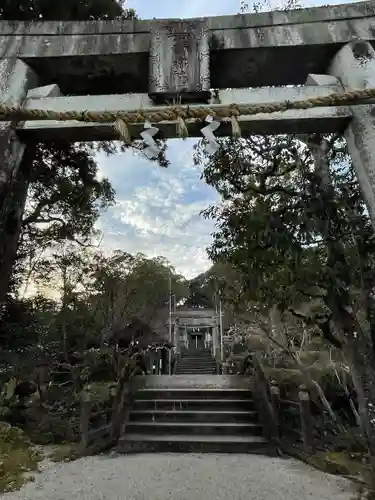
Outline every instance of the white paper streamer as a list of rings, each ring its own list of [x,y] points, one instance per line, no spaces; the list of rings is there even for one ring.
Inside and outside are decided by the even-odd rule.
[[[206,139],[208,140],[208,144],[207,148],[209,153],[212,154],[216,152],[219,148],[219,145],[214,134],[214,131],[216,131],[220,125],[220,122],[213,120],[215,119],[211,116],[207,116],[205,120],[205,121],[209,123],[207,126],[202,129],[201,128],[201,132]]]
[[[158,156],[161,150],[160,149],[153,138],[159,131],[159,129],[153,126],[147,121],[146,121],[144,125],[144,129],[140,134],[142,138],[146,143],[149,146],[142,151],[150,160]]]

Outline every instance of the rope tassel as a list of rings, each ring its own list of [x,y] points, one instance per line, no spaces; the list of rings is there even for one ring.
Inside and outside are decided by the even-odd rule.
[[[177,121],[177,136],[180,138],[186,139],[189,135],[189,133],[184,120],[181,116],[178,116]]]
[[[116,130],[119,134],[121,139],[127,144],[131,144],[131,137],[128,125],[121,119],[117,118],[115,122],[114,126]]]
[[[236,138],[240,138],[241,136],[241,129],[238,121],[236,116],[232,115],[231,118],[232,133],[232,137]]]

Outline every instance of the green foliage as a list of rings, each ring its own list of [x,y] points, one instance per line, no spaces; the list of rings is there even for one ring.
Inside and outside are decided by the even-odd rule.
[[[68,462],[73,461],[79,458],[82,458],[82,454],[78,443],[64,443],[54,447],[54,448],[49,458],[54,462]]]
[[[189,293],[186,301],[185,306],[189,308],[197,308],[202,307],[211,308],[215,307],[214,298],[210,292],[207,288],[206,272],[189,281]]]
[[[216,262],[230,262],[241,272],[247,299],[269,305],[277,304],[284,308],[315,298],[316,289],[325,303],[327,289],[336,294],[338,281],[350,285],[354,301],[356,288],[373,276],[373,232],[353,170],[345,155],[345,148],[340,140],[332,138],[325,139],[329,145],[328,164],[331,185],[325,191],[321,173],[314,169],[314,159],[310,150],[296,138],[288,136],[254,137],[239,140],[221,139],[221,149],[213,156],[206,155],[203,142],[196,149],[196,162],[203,163],[205,167],[203,176],[206,182],[216,188],[223,198],[223,203],[204,212],[205,216],[214,219],[218,228],[208,254]]]
[[[66,442],[74,442],[78,440],[79,432],[79,409],[77,408],[75,415],[70,417],[63,413],[57,415],[51,414],[45,411],[37,413],[29,411],[28,418],[33,419],[31,418],[39,417],[34,421],[32,426],[26,426],[25,432],[30,436],[33,441],[39,445],[45,445],[58,444]]]
[[[98,169],[93,154],[88,146],[69,144],[49,145],[47,150],[39,144],[35,158],[26,178],[29,183],[28,199],[22,223],[22,240],[21,253],[27,247],[27,255],[35,254],[35,249],[63,240],[72,240],[77,239],[84,242],[89,241],[92,235],[94,225],[102,210],[114,203],[114,191],[107,179],[97,180]]]
[[[58,356],[60,351],[60,339],[55,329],[57,304],[53,301],[38,295],[32,298],[18,299],[8,298],[3,319],[0,323],[0,366],[5,376],[11,373],[24,378],[29,378],[34,376],[38,362]]]
[[[11,203],[16,205],[16,197],[23,201],[27,189],[28,193],[21,229],[21,239],[18,250],[18,260],[13,272],[11,287],[12,292],[16,291],[20,275],[27,273],[28,260],[32,260],[53,243],[65,240],[77,240],[83,243],[89,242],[93,234],[95,224],[100,212],[114,202],[114,192],[107,178],[98,180],[98,170],[94,155],[98,147],[78,144],[68,144],[60,142],[52,144],[37,143],[35,157],[32,162],[25,162],[19,175],[18,194],[13,196]],[[64,2],[52,2],[48,0],[4,0],[0,6],[0,20],[36,21],[43,20],[60,20],[135,19],[134,9],[125,10],[123,0],[68,0]],[[1,301],[6,291],[1,289]]]
[[[87,381],[93,382],[98,381],[106,381],[113,380],[115,376],[113,368],[113,353],[111,349],[107,348],[103,348],[99,349],[90,349],[84,353],[83,363],[88,373],[86,377]]]
[[[231,138],[220,140],[220,148],[213,156],[206,153],[204,140],[196,148],[196,162],[205,165],[203,176],[207,183],[215,187],[222,198],[222,203],[207,210],[204,215],[215,220],[217,229],[208,255],[216,262],[228,262],[241,272],[243,283],[243,302],[259,304],[269,309],[288,311],[308,324],[317,325],[323,335],[330,343],[344,351],[346,359],[354,373],[360,416],[371,457],[375,457],[375,421],[372,417],[374,404],[375,364],[374,233],[352,165],[346,153],[346,145],[340,137],[315,134],[301,138],[287,136],[253,137],[235,140]]]
[[[9,299],[7,308],[3,317],[3,321],[0,324],[0,346],[7,349],[12,350],[16,349],[21,350],[36,343],[39,335],[37,324],[35,320],[33,304],[31,300],[21,301],[13,299]]]
[[[31,300],[17,301],[18,307],[25,307],[29,303],[28,316],[24,319],[11,308],[3,326],[3,346],[14,341],[15,346],[20,345],[20,340],[15,336],[15,331],[32,345],[41,344],[45,352],[51,354],[56,352],[56,344],[67,360],[74,352],[81,353],[92,347],[100,347],[106,334],[125,327],[133,317],[142,318],[143,322],[159,333],[165,335],[168,316],[169,284],[171,279],[172,289],[177,303],[187,296],[187,284],[183,277],[177,274],[168,262],[160,257],[149,259],[141,253],[134,256],[121,251],[116,251],[108,255],[96,249],[83,249],[78,245],[68,244],[54,247],[54,252],[36,262],[29,279],[40,289],[55,293],[58,301],[56,303],[37,297]],[[33,336],[28,332],[33,327]]]
[[[30,441],[23,433],[21,429],[10,426],[0,421],[0,493],[17,490],[27,481],[32,479],[32,477],[25,477],[25,473],[38,470],[38,462],[42,460],[42,456],[33,449]]]
[[[107,387],[117,379],[123,361],[114,348],[103,345],[105,340],[111,340],[116,328],[123,329],[134,318],[142,318],[141,330],[146,334],[154,328],[166,336],[170,279],[177,301],[187,296],[185,279],[178,275],[163,257],[148,259],[142,254],[132,255],[119,251],[106,255],[100,251],[67,244],[58,248],[38,263],[30,277],[39,288],[47,287],[58,295],[56,303],[37,296],[33,300],[17,301],[19,308],[29,306],[25,319],[19,313],[16,319],[11,310],[3,325],[8,336],[16,331],[20,337],[4,337],[4,344],[14,347],[0,362],[2,368],[6,366],[27,380],[36,381],[36,373],[40,373],[42,398],[29,404],[26,409],[10,406],[6,415],[8,421],[19,423],[37,444],[51,444],[76,441],[79,434],[80,392],[84,386],[90,386],[102,409],[107,411],[109,392]],[[32,338],[23,325],[34,328]],[[101,401],[105,392],[106,400]],[[47,374],[43,371],[47,364]],[[130,331],[129,341],[133,338]],[[44,366],[39,367],[40,360]]]
[[[188,294],[183,306],[195,308],[198,307],[217,308],[221,298],[228,320],[236,308],[237,313],[241,306],[239,298],[240,298],[241,292],[243,286],[241,274],[230,264],[226,262],[215,262],[209,270],[190,280],[188,284],[189,288]]]
[[[160,257],[148,259],[142,254],[132,256],[124,252],[117,251],[108,257],[98,253],[92,264],[92,294],[90,300],[96,310],[96,316],[99,322],[104,326],[118,327],[127,323],[131,317],[136,316],[141,317],[144,322],[157,327],[160,322],[163,326],[169,299],[169,280],[171,279],[173,292],[176,296],[176,302],[187,295],[185,281],[181,276],[177,275],[172,267],[165,259]]]
[[[68,0],[64,2],[51,2],[48,0],[4,0],[0,7],[0,18],[7,20],[17,20],[21,21],[40,20],[75,20],[79,21],[94,20],[121,19],[132,19],[136,18],[134,9],[124,9],[125,0]]]

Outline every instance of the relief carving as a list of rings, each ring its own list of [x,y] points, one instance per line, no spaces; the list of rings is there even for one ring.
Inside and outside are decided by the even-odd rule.
[[[156,24],[151,27],[150,67],[149,80],[149,96],[156,101],[164,102],[168,99],[179,99],[183,102],[206,102],[209,98],[210,81],[209,70],[209,42],[208,27],[206,21],[171,21],[166,23]]]

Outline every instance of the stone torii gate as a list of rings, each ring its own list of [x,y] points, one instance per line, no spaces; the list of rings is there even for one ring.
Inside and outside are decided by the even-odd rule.
[[[209,339],[209,346],[213,356],[216,360],[220,361],[220,337],[222,333],[220,330],[220,320],[218,314],[215,309],[207,308],[183,308],[177,309],[173,316],[173,342],[176,347],[177,354],[181,352],[181,347],[184,347],[188,343],[191,336],[188,330],[195,328],[202,328],[207,331],[201,337],[207,342]]]
[[[375,108],[372,104],[375,94],[375,3],[371,1],[318,8],[183,20],[149,20],[70,22],[0,22],[0,303],[3,297],[19,236],[21,215],[25,201],[27,188],[22,169],[32,158],[34,141],[59,140],[86,141],[119,139],[119,129],[123,138],[134,139],[142,132],[145,119],[157,124],[161,137],[170,138],[186,133],[200,137],[206,115],[224,118],[215,134],[229,135],[240,127],[242,134],[313,133],[344,132],[371,218],[375,224]],[[114,126],[120,112],[123,129]]]

